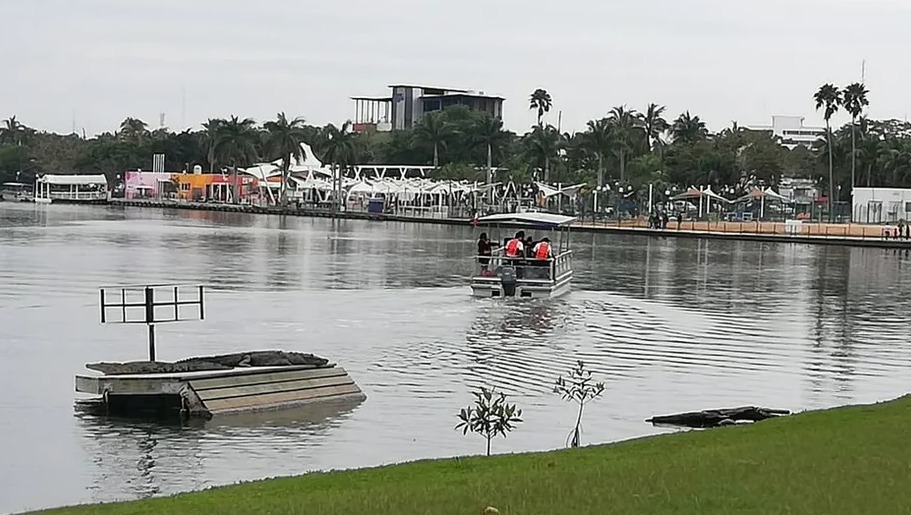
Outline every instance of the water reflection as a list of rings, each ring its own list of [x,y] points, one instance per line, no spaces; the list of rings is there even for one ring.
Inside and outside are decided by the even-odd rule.
[[[128,498],[145,498],[164,492],[204,488],[212,485],[213,469],[220,476],[234,476],[238,480],[249,476],[236,470],[233,465],[248,459],[269,460],[270,475],[292,474],[307,471],[300,466],[312,460],[312,450],[332,429],[337,427],[363,403],[360,399],[320,402],[289,410],[219,416],[209,420],[194,419],[183,423],[167,423],[95,415],[79,409],[75,415],[82,432],[81,445],[93,465],[89,488],[92,501],[99,502]]]

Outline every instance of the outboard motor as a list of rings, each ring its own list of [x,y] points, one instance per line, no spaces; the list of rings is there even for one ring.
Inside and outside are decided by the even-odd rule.
[[[498,271],[498,275],[501,281],[503,295],[508,297],[515,296],[517,279],[516,269],[512,266],[503,266]]]

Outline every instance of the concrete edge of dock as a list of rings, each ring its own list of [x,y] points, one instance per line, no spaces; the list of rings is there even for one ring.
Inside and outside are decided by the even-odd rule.
[[[641,227],[629,227],[587,224],[572,225],[569,230],[579,233],[621,234],[663,238],[685,238],[805,244],[847,246],[893,249],[911,249],[911,240],[890,239],[869,237],[853,237],[798,234],[770,234],[746,232],[729,232],[680,229],[653,229]],[[108,205],[128,207],[193,210],[291,216],[416,223],[444,225],[471,226],[471,220],[461,218],[421,217],[346,211],[337,212],[329,210],[269,207],[238,204],[217,204],[159,201],[112,199]]]

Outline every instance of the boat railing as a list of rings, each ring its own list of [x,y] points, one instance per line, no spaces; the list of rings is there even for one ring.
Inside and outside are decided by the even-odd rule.
[[[107,193],[104,191],[80,191],[76,192],[72,191],[52,191],[48,193],[46,192],[42,195],[38,196],[50,199],[71,200],[102,200],[107,198]]]
[[[572,270],[572,250],[567,250],[550,259],[540,260],[530,257],[509,257],[505,256],[502,248],[493,250],[491,256],[478,256],[474,258],[480,268],[480,277],[494,277],[498,268],[505,266],[510,266],[516,269],[517,278],[521,280],[546,280],[553,281]]]

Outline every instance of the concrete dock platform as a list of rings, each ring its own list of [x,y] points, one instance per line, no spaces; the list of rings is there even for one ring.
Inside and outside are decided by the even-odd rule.
[[[290,408],[317,401],[344,399],[362,399],[366,397],[344,368],[330,363],[323,365],[293,365],[236,367],[224,370],[129,374],[116,374],[88,373],[75,376],[76,392],[100,396],[105,408],[112,414],[125,414],[175,412],[188,416],[209,418],[216,415]]]

